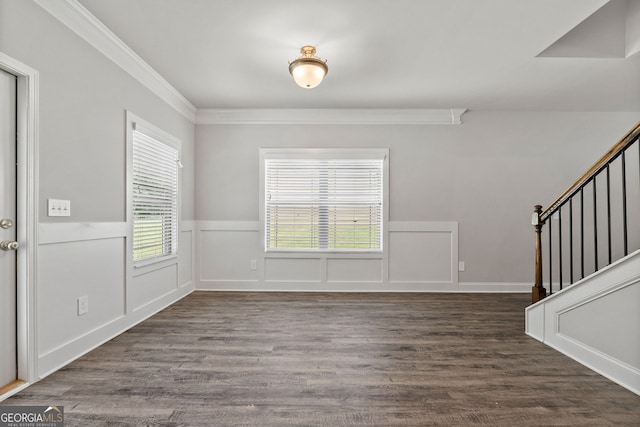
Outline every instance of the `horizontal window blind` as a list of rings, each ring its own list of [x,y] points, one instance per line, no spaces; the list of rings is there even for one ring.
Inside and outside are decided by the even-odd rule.
[[[381,251],[382,235],[383,185],[383,159],[286,159],[265,159],[265,237],[266,249],[336,250],[354,250]]]
[[[155,258],[177,254],[178,214],[178,150],[168,145],[148,136],[141,132],[134,130],[133,135],[132,191],[133,195],[133,254],[134,262],[139,262]]]

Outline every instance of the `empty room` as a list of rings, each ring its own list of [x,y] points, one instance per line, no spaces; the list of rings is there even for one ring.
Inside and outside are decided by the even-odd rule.
[[[640,9],[640,0],[326,0],[0,0],[0,426],[274,426],[640,425]]]

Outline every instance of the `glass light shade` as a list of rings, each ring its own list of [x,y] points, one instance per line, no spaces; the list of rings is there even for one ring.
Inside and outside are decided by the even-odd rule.
[[[306,61],[302,58],[298,63],[294,62],[290,69],[291,74],[298,85],[304,88],[313,88],[319,85],[322,81],[326,73],[326,65],[319,63],[316,61]]]
[[[289,63],[289,70],[295,81],[300,87],[307,88],[313,88],[319,85],[328,71],[328,67],[326,62],[315,56],[316,51],[315,47],[307,45],[302,47],[300,53],[303,55]]]

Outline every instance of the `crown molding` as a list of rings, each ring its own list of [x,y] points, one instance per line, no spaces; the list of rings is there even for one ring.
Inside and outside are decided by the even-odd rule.
[[[462,124],[461,116],[467,109],[198,109],[192,104],[168,82],[83,6],[76,0],[33,0],[40,6],[124,70],[190,121],[199,124],[333,124],[356,125],[409,125]]]
[[[83,6],[76,0],[33,0],[40,6],[124,70],[190,121],[195,122],[196,108],[168,82]]]
[[[461,107],[461,109],[198,109],[196,113],[195,124],[309,124],[324,125],[328,124],[349,125],[456,125],[462,123],[461,115],[468,110]]]

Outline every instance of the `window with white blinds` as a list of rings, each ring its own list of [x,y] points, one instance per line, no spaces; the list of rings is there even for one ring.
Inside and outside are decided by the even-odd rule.
[[[133,260],[135,264],[177,254],[178,230],[178,150],[173,146],[153,138],[136,127],[132,134],[132,172],[131,176],[132,192],[133,250]]]
[[[383,184],[384,158],[358,158],[351,155],[346,158],[329,158],[325,155],[320,158],[306,157],[265,158],[264,170],[265,174],[265,208],[264,213],[266,250],[382,251],[383,205]]]

